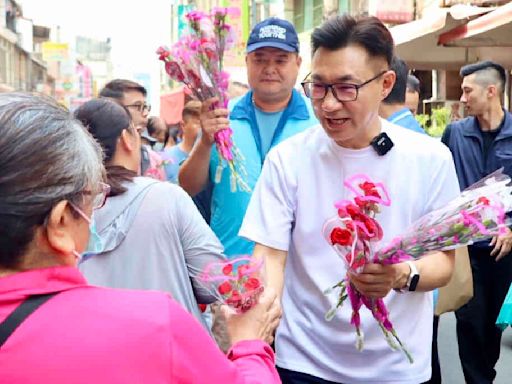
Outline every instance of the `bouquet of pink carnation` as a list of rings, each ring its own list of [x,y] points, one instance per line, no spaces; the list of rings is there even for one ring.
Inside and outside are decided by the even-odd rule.
[[[506,233],[507,228],[511,221],[506,215],[512,208],[512,187],[509,186],[510,178],[500,169],[464,190],[460,196],[450,202],[447,206],[429,213],[413,223],[406,233],[393,239],[390,244],[380,249],[374,256],[374,263],[388,260],[392,262],[394,258],[416,258],[428,252],[454,249],[488,239],[494,236]]]
[[[227,92],[229,74],[223,70],[224,51],[234,46],[235,40],[234,32],[231,26],[226,23],[227,16],[239,13],[238,8],[228,8],[214,7],[210,14],[199,11],[191,11],[186,16],[192,34],[181,37],[170,49],[160,46],[156,52],[165,64],[165,70],[172,79],[187,85],[201,102],[216,96],[219,100],[217,105],[212,106],[212,108],[219,107],[227,108],[228,102]],[[232,140],[232,130],[228,128],[217,132],[214,136],[217,150],[220,158],[220,163],[216,171],[215,182],[220,182],[223,169],[228,166],[231,172],[230,179],[231,190],[234,191],[238,188],[244,191],[251,191],[245,180],[246,172],[242,164],[243,158]]]
[[[348,271],[360,272],[366,263],[392,264],[419,257],[429,252],[449,250],[483,240],[503,233],[510,221],[504,214],[512,209],[512,187],[508,186],[510,179],[499,170],[464,191],[460,196],[441,209],[432,212],[419,219],[402,235],[394,239],[385,247],[375,250],[376,243],[383,238],[383,230],[375,218],[380,211],[380,205],[390,206],[391,202],[383,183],[374,183],[364,175],[357,175],[345,180],[344,185],[356,195],[353,201],[345,200],[334,203],[339,214],[325,223],[323,230],[324,237],[344,262]],[[359,351],[363,349],[363,337],[359,312],[363,305],[370,311],[380,327],[390,346],[394,349],[402,349],[410,362],[414,361],[391,324],[389,313],[382,299],[371,299],[358,292],[347,275],[343,279],[324,293],[330,293],[337,289],[337,302],[326,314],[326,319],[331,320],[348,297],[352,307],[351,323],[356,329],[356,346]]]
[[[208,265],[199,275],[199,281],[213,293],[221,303],[225,304],[232,308],[238,313],[244,312],[252,308],[258,301],[259,297],[264,289],[263,261],[254,259],[250,257],[240,257],[235,259],[221,263],[215,262]]]

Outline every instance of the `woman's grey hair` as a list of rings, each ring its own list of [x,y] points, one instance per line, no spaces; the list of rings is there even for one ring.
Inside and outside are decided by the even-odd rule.
[[[58,202],[65,199],[81,205],[82,191],[100,184],[103,177],[102,153],[99,145],[78,121],[66,110],[49,97],[25,93],[5,93],[0,95],[0,266],[15,266],[33,237],[35,228],[42,224],[54,205]]]

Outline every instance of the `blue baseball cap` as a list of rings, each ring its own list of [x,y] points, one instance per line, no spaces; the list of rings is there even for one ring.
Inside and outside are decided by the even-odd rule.
[[[297,33],[293,25],[288,21],[275,17],[271,17],[260,22],[253,28],[248,39],[246,52],[250,53],[260,48],[269,47],[281,49],[290,52],[299,52],[299,41]]]

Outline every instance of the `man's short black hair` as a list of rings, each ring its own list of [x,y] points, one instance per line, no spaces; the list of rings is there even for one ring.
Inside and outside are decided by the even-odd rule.
[[[407,77],[407,91],[411,92],[415,92],[420,93],[420,82],[418,78],[416,76],[409,74]]]
[[[104,87],[100,92],[100,96],[103,97],[114,98],[112,99],[122,100],[125,92],[133,91],[137,91],[142,93],[146,98],[147,94],[146,89],[140,84],[130,80],[122,79],[114,79],[105,85]]]
[[[492,61],[482,61],[476,63],[467,65],[462,67],[460,71],[461,77],[465,77],[474,73],[483,71],[488,70],[498,75],[497,82],[500,89],[502,91],[504,90],[506,81],[506,72],[504,68],[499,64]]]
[[[396,56],[394,56],[391,63],[390,69],[394,71],[396,75],[395,83],[391,91],[388,95],[383,101],[383,103],[388,104],[404,104],[406,97],[406,90],[408,69],[406,63],[402,60]]]
[[[355,18],[346,14],[344,15],[331,17],[320,26],[313,31],[311,39],[313,54],[321,47],[331,50],[335,50],[344,48],[350,45],[361,45],[368,53],[370,57],[384,57],[390,66],[393,56],[394,43],[391,33],[377,17],[365,17]]]

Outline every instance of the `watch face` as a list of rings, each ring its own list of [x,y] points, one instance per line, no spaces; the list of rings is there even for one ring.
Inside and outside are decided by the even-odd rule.
[[[420,275],[418,274],[416,274],[412,276],[411,281],[409,287],[409,291],[415,291],[417,287],[420,277]]]

